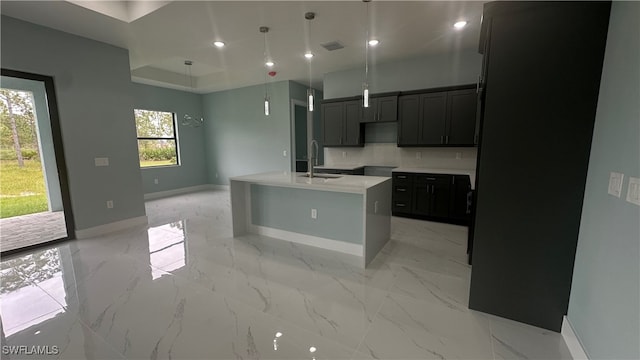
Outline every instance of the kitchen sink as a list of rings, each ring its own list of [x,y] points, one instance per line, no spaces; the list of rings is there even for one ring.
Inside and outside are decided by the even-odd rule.
[[[314,178],[336,179],[342,177],[342,175],[332,174],[327,174],[321,173],[319,174],[314,174],[313,177]],[[300,175],[298,176],[302,177],[309,177],[309,173]]]

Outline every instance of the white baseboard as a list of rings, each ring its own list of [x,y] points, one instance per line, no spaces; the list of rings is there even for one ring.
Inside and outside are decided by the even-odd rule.
[[[204,185],[200,185],[175,189],[144,194],[144,200],[150,200],[162,198],[176,195],[199,191],[211,189],[211,185],[207,184],[202,184]]]
[[[122,230],[137,226],[143,226],[148,224],[148,220],[147,216],[141,216],[139,217],[131,218],[90,228],[78,230],[75,231],[76,239],[84,239],[98,236]]]
[[[330,239],[303,234],[277,229],[255,225],[251,224],[248,232],[284,240],[292,242],[316,247],[340,252],[361,257],[363,257],[363,246],[358,244],[349,243]]]
[[[575,333],[571,324],[567,317],[568,316],[564,316],[561,330],[561,334],[574,360],[588,360],[588,357]]]
[[[229,191],[230,189],[230,185],[225,185],[209,184],[210,188],[210,189],[215,190],[224,190]]]

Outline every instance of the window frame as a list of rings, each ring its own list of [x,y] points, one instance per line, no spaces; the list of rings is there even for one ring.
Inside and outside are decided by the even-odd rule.
[[[139,161],[139,165],[140,169],[151,169],[167,167],[179,167],[182,165],[181,163],[179,146],[178,133],[177,127],[178,127],[177,117],[177,113],[171,111],[153,110],[137,108],[134,108],[134,120],[136,128],[136,139],[139,154],[140,154],[139,140],[173,140],[175,144],[175,148],[176,164],[161,165],[143,166],[140,163],[140,158]],[[138,126],[136,114],[136,110],[142,111],[162,113],[170,113],[172,116],[173,133],[173,137],[138,137]]]

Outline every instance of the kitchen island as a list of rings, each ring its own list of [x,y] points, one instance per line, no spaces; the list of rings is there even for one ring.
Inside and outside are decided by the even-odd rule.
[[[230,179],[233,232],[234,237],[253,233],[358,256],[358,262],[364,267],[369,264],[390,238],[391,196],[391,179],[386,177],[344,175],[327,178],[319,177],[307,178],[304,173],[273,172],[235,177]]]

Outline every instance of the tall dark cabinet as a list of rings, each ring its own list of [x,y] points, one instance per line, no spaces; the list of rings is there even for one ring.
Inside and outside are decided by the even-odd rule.
[[[563,316],[567,312],[578,233],[610,11],[610,2],[496,2],[485,4],[479,49],[484,56],[481,86],[480,136],[477,168],[475,226],[473,234],[473,264],[469,304],[470,308],[560,332]]]

